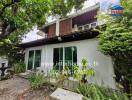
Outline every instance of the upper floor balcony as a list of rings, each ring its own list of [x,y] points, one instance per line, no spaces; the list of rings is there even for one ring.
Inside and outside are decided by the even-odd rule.
[[[97,17],[96,17],[98,10],[99,12],[99,7],[100,7],[98,3],[97,5],[95,5],[84,10],[82,10],[72,15],[68,16],[64,18],[60,18],[57,20],[53,22],[47,24],[43,26],[37,34],[38,34],[44,37],[45,38],[51,38],[57,36],[62,36],[66,35],[79,31],[87,30],[95,27],[98,25]]]

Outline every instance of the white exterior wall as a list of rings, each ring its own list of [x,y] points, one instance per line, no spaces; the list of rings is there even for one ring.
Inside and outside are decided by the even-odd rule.
[[[96,72],[96,74],[94,78],[90,78],[89,81],[89,82],[93,82],[98,84],[100,85],[104,84],[103,85],[113,88],[115,88],[115,82],[113,78],[114,73],[113,69],[112,62],[111,58],[104,55],[100,52],[97,49],[98,43],[97,39],[86,39],[88,40],[83,40],[71,42],[63,43],[53,44],[36,47],[28,48],[25,51],[25,62],[27,66],[28,60],[28,54],[29,50],[33,50],[40,49],[42,50],[41,65],[40,69],[41,68],[44,72],[47,72],[47,70],[52,69],[53,65],[53,48],[63,47],[76,46],[77,48],[77,62],[79,65],[81,61],[84,57],[85,58],[88,60],[90,66],[94,68]]]

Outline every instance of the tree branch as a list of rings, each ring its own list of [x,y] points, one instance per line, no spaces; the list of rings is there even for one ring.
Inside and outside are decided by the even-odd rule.
[[[1,17],[7,7],[9,7],[16,3],[21,2],[18,0],[12,0],[12,2],[8,4],[3,5],[5,6],[0,10],[0,15]]]
[[[6,25],[5,27],[5,24],[2,28],[2,34],[0,34],[0,39],[5,38],[17,29],[10,26],[12,25]]]

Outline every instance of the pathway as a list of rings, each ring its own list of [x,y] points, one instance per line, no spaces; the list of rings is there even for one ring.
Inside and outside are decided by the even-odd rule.
[[[26,79],[15,76],[12,78],[7,80],[1,81],[0,82],[0,100],[19,100],[17,99],[18,95],[19,95],[26,91],[30,89],[30,83],[29,83],[27,79],[26,81]]]

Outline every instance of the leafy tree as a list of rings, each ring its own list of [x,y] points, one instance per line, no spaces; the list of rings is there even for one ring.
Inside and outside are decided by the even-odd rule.
[[[73,0],[0,0],[0,55],[4,55],[7,56],[8,59],[12,60],[13,63],[14,59],[16,61],[18,57],[14,57],[18,54],[17,53],[23,52],[15,45],[17,45],[21,42],[23,35],[33,28],[33,26],[38,25],[36,26],[40,27],[46,23],[46,19],[50,16],[54,16],[54,15],[58,14],[61,16],[66,16],[67,12],[68,13],[74,8],[76,9],[82,7],[83,3],[86,0],[77,0],[79,1]]]
[[[106,27],[104,28],[101,27],[101,33],[102,33],[99,37],[99,47],[100,51],[107,55],[110,55],[113,59],[115,63],[115,69],[116,79],[118,82],[121,81],[121,83],[124,87],[126,90],[126,92],[130,92],[129,87],[132,82],[131,80],[132,76],[132,57],[132,5],[132,1],[130,0],[121,0],[121,5],[124,9],[124,12],[123,16],[116,16],[106,15],[100,15],[99,18],[103,19],[106,23]]]

